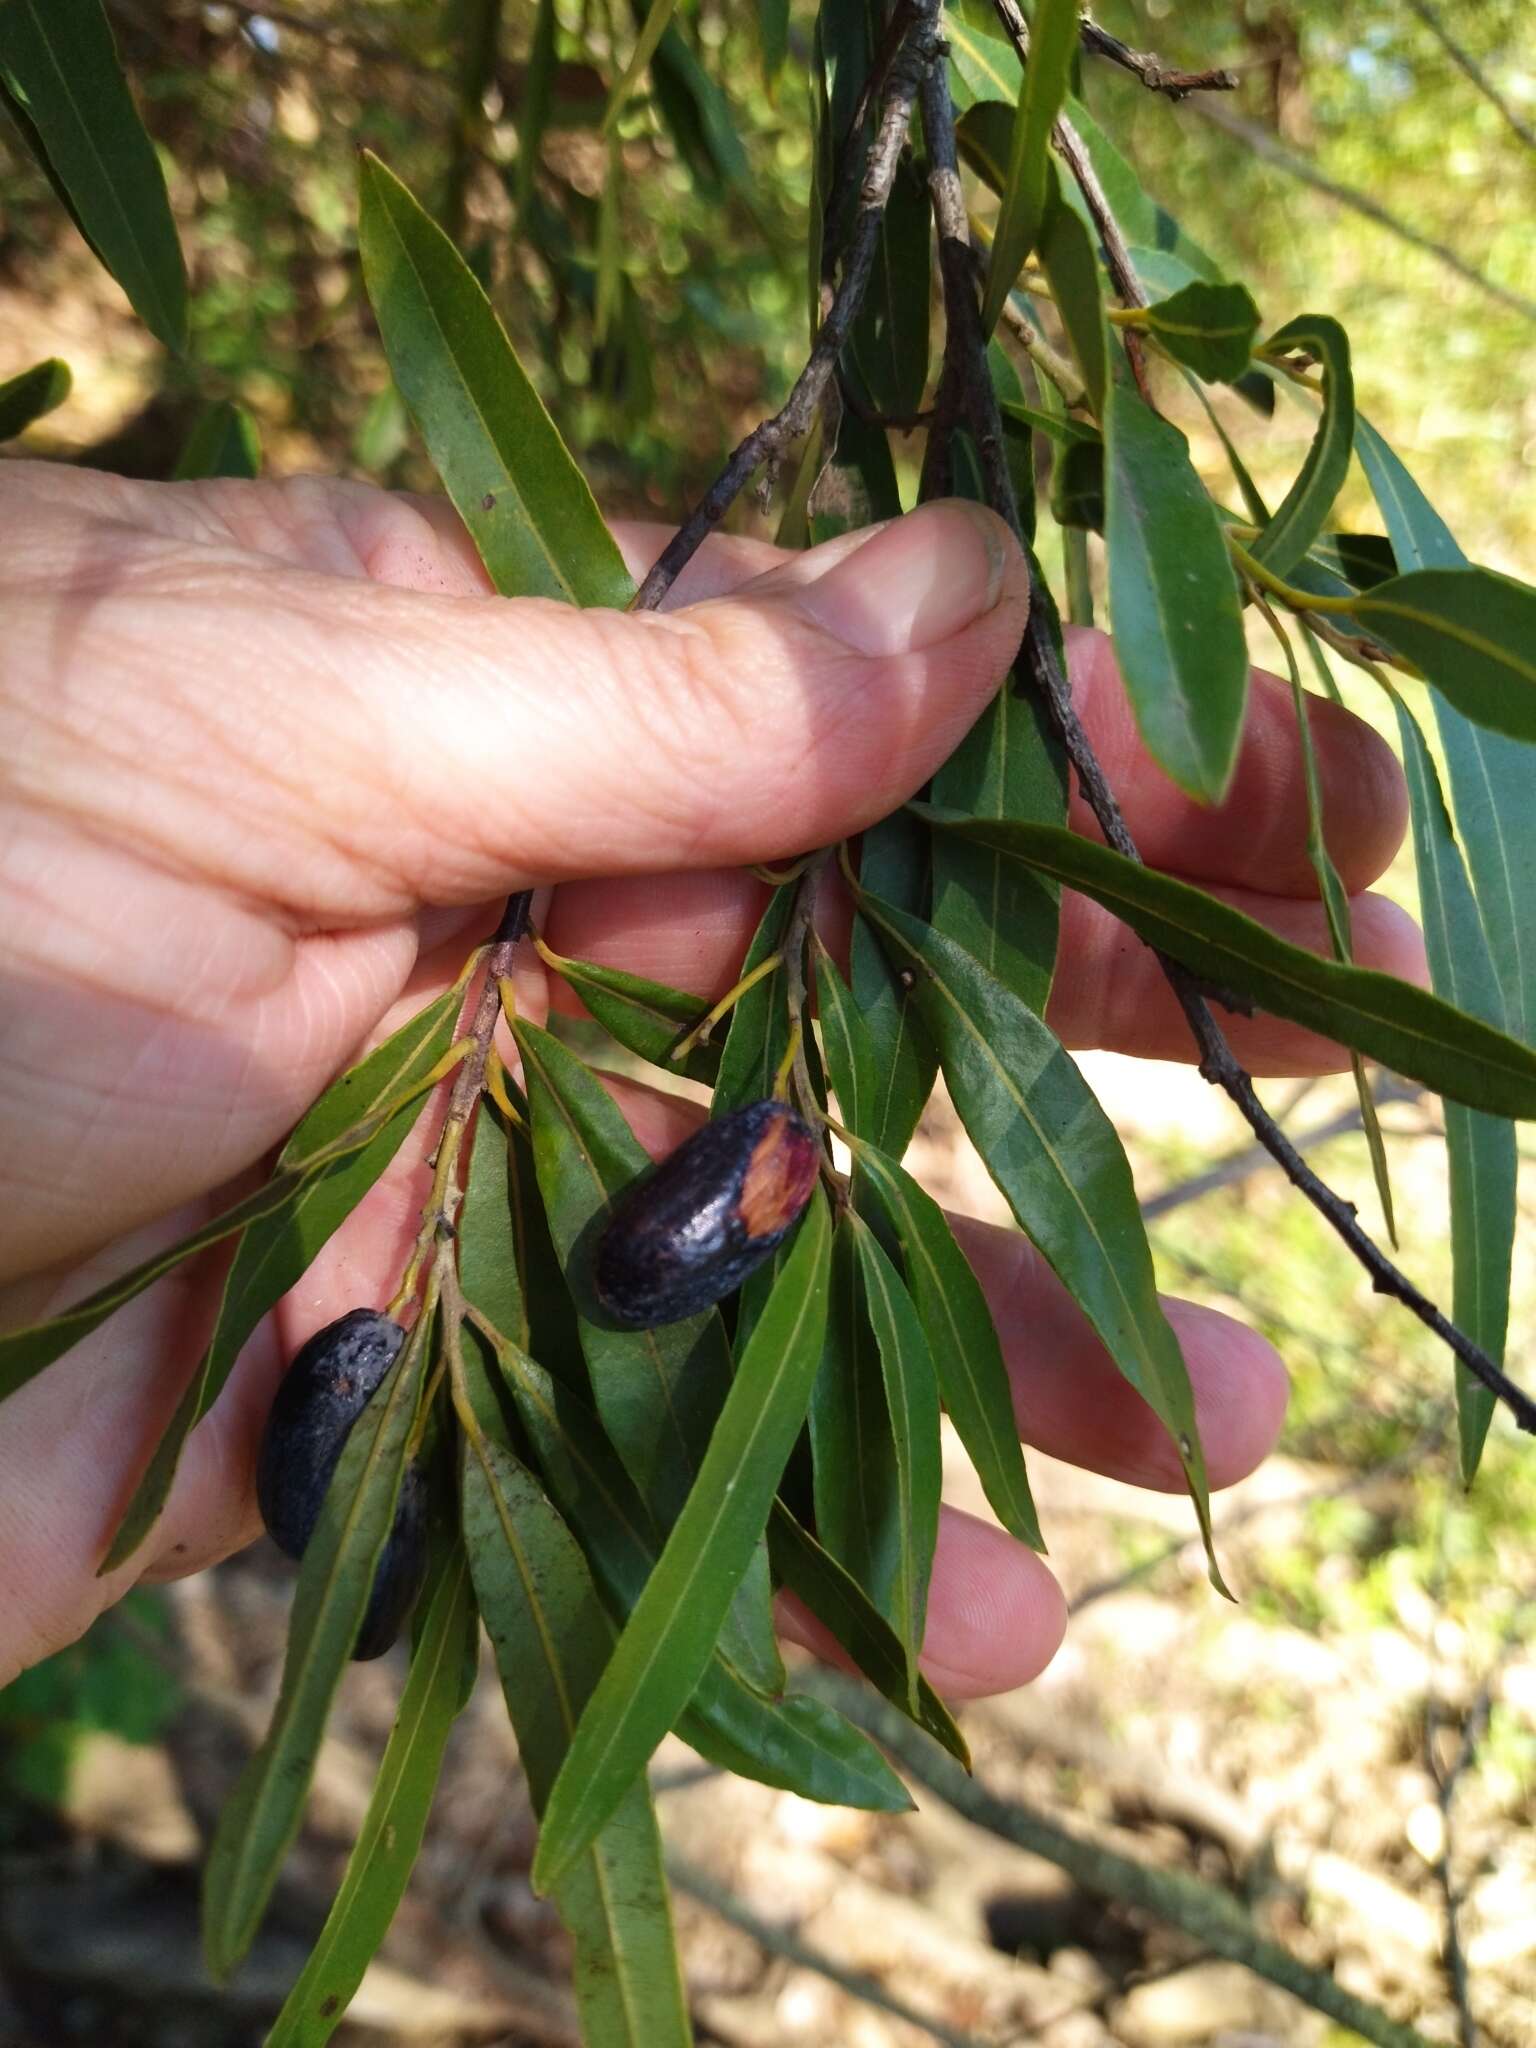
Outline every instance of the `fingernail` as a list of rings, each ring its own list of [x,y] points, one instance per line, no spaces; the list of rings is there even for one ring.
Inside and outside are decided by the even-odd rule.
[[[856,652],[872,656],[915,652],[949,638],[992,609],[1000,597],[1007,561],[1007,532],[993,515],[962,500],[933,502],[881,529],[858,549],[796,595],[800,612]]]

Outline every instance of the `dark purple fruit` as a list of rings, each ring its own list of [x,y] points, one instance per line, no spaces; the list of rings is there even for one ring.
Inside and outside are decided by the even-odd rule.
[[[256,1486],[262,1520],[278,1547],[296,1560],[304,1554],[350,1431],[397,1358],[406,1336],[401,1326],[374,1309],[355,1309],[315,1334],[298,1352],[274,1399],[259,1452]],[[393,1526],[380,1560],[354,1656],[359,1659],[380,1656],[390,1645],[419,1593],[426,1566],[424,1487],[413,1467],[404,1474]]]
[[[653,1327],[695,1315],[730,1294],[775,1250],[803,1210],[815,1186],[820,1164],[820,1150],[808,1125],[782,1101],[764,1099],[709,1123],[621,1197],[597,1244],[593,1269],[594,1288],[601,1306],[616,1321],[630,1327]]]

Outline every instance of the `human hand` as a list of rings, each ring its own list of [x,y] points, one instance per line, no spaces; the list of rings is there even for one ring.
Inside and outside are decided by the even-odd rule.
[[[340,483],[150,485],[16,462],[0,466],[0,590],[9,629],[0,659],[0,1198],[7,1218],[0,1323],[44,1317],[223,1207],[338,1067],[451,978],[509,889],[562,883],[545,920],[550,944],[711,995],[732,981],[762,894],[740,867],[839,839],[889,811],[925,779],[981,710],[1016,649],[1026,601],[1023,563],[987,514],[945,506],[790,559],[755,543],[717,540],[689,568],[669,617],[632,617],[494,599],[449,507]],[[0,1679],[73,1638],[137,1577],[195,1570],[251,1538],[254,1449],[281,1364],[316,1326],[392,1291],[423,1193],[419,1143],[387,1175],[253,1340],[218,1405],[191,1438],[166,1513],[138,1559],[102,1580],[94,1565],[207,1337],[218,1298],[218,1260],[181,1268],[5,1404],[0,1427]],[[1070,651],[1080,706],[1149,859],[1209,882],[1300,942],[1326,943],[1304,850],[1304,801],[1288,696],[1261,677],[1234,794],[1220,812],[1199,812],[1139,752],[1103,638],[1080,635]],[[1160,1427],[1098,1352],[1083,1321],[1020,1237],[971,1227],[963,1237],[997,1309],[1024,1436],[1049,1450],[1147,1485],[1181,1483]],[[1061,1630],[1061,1599],[1041,1562],[994,1528],[949,1515],[935,1566],[929,1648],[935,1680],[958,1695],[1020,1683],[1047,1661]],[[1144,948],[1090,906],[1068,897],[1053,1022],[1069,1043],[1181,1054]],[[1268,1449],[1283,1409],[1283,1375],[1269,1346],[1225,1317],[1175,1304],[1214,1484],[1231,1483]],[[1345,712],[1313,704],[1334,857],[1353,891],[1381,872],[1402,834],[1404,793],[1389,751]],[[1321,1071],[1342,1059],[1310,1034],[1263,1019],[1233,1030],[1237,1050],[1262,1071]],[[1359,957],[1393,971],[1417,972],[1417,937],[1390,904],[1356,900]],[[676,1138],[675,1110],[628,1090],[625,1103],[652,1144]],[[638,528],[620,536],[636,564],[662,536]]]

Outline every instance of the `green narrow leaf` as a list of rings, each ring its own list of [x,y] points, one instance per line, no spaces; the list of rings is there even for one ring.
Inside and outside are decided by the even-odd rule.
[[[449,1732],[472,1690],[478,1625],[466,1557],[457,1543],[443,1555],[421,1598],[422,1619],[413,1646],[408,1674],[364,1822],[321,1934],[264,2044],[264,2048],[321,2048],[332,2036],[388,1930],[421,1846]]]
[[[614,1330],[595,1308],[585,1267],[598,1219],[614,1197],[651,1164],[614,1102],[587,1068],[547,1033],[520,1022],[517,1031],[531,1105],[535,1162],[550,1228],[577,1310],[580,1341],[589,1366],[594,1400],[608,1435],[660,1527],[668,1528],[685,1502],[731,1380],[731,1351],[718,1310],[654,1330]],[[728,1640],[732,1658],[751,1682],[770,1695],[783,1690],[784,1672],[771,1621],[771,1592],[765,1555],[754,1561],[733,1614]]]
[[[1171,354],[1205,380],[1232,383],[1247,370],[1260,319],[1259,309],[1245,285],[1230,283],[1217,284],[1197,279],[1170,295],[1147,306],[1142,317],[1145,326]]]
[[[611,135],[620,115],[649,64],[676,9],[677,0],[651,0],[628,64],[612,89],[602,121],[602,134]]]
[[[451,242],[394,175],[367,151],[361,166],[359,238],[365,281],[396,382],[423,435],[427,449],[497,588],[504,595],[538,595],[578,604],[623,607],[633,595],[633,584],[590,492],[511,346],[482,288]]]
[[[712,1042],[693,1047],[683,1063],[669,1057],[677,1042],[698,1023],[709,1007],[707,999],[616,969],[550,954],[547,961],[579,997],[590,1014],[625,1048],[653,1064],[708,1084],[719,1069],[720,1047]]]
[[[813,1468],[813,1497],[818,1540],[866,1593],[875,1608],[902,1629],[898,1578],[902,1562],[900,1474],[891,1418],[850,1211],[838,1221],[831,1256],[828,1311],[823,1356],[813,1384],[808,1416]]]
[[[1028,254],[1038,238],[1048,199],[1048,149],[1051,131],[1065,100],[1079,43],[1079,20],[1076,0],[1038,0],[1032,15],[1029,63],[1023,70],[982,311],[983,332],[991,333]]]
[[[118,282],[141,319],[167,348],[180,352],[187,344],[187,283],[182,254],[159,161],[137,113],[100,0],[7,0],[0,8],[0,79],[24,116],[23,128],[94,252]]]
[[[853,1236],[864,1279],[870,1319],[877,1344],[898,1475],[898,1558],[894,1591],[896,1624],[907,1658],[907,1711],[918,1718],[918,1658],[922,1647],[929,1583],[937,1538],[942,1475],[939,1390],[933,1362],[921,1321],[907,1289],[868,1225],[851,1209],[845,1218]]]
[[[1139,729],[1154,757],[1180,785],[1201,801],[1218,802],[1229,785],[1240,741],[1248,687],[1248,659],[1238,589],[1217,513],[1194,469],[1184,435],[1148,407],[1125,378],[1110,384],[1106,421],[1106,539],[1109,569],[1109,609],[1120,664]]]
[[[731,105],[674,24],[662,36],[652,60],[650,83],[659,114],[696,182],[707,191],[722,183],[736,188],[750,202],[756,202],[751,170]],[[641,19],[644,0],[632,0],[631,11],[638,24]]]
[[[876,1119],[882,1080],[872,1036],[848,986],[818,938],[816,945],[816,992],[825,1058],[842,1121],[856,1133],[863,1134]]]
[[[72,389],[72,377],[68,365],[59,358],[49,358],[0,383],[0,443],[14,439],[38,420],[62,404]]]
[[[1347,334],[1336,320],[1324,315],[1303,315],[1278,330],[1263,346],[1263,353],[1272,359],[1300,352],[1319,360],[1322,370],[1322,408],[1317,430],[1301,470],[1269,524],[1253,543],[1253,555],[1275,574],[1283,577],[1302,557],[1326,523],[1348,470],[1354,441],[1355,419],[1352,371]]]
[[[457,1223],[459,1279],[465,1298],[513,1343],[526,1352],[532,1341],[524,1279],[525,1255],[512,1172],[511,1132],[491,1104],[482,1102],[473,1132],[463,1203]]]
[[[1536,1040],[1536,807],[1529,802],[1534,759],[1523,743],[1490,733],[1462,716],[1437,687],[1431,670],[1431,698],[1449,773],[1458,831],[1503,996],[1508,1030],[1528,1044]],[[1397,566],[1404,571],[1467,566],[1465,556],[1402,462],[1363,417],[1357,423],[1357,451],[1386,524]]]
[[[222,1982],[249,1950],[288,1848],[297,1832],[328,1713],[366,1611],[377,1564],[392,1526],[423,1378],[433,1317],[425,1316],[416,1324],[388,1378],[352,1427],[299,1571],[279,1694],[267,1735],[240,1777],[221,1814],[205,1872],[202,1905],[204,1947],[211,1973]]]
[[[1418,570],[1386,581],[1354,596],[1353,613],[1362,624],[1426,672],[1446,699],[1476,723],[1519,740],[1536,742],[1536,588],[1480,567]]]
[[[764,82],[771,95],[787,55],[789,20],[789,0],[759,0],[758,15]]]
[[[1052,164],[1049,168],[1050,195],[1039,239],[1040,260],[1053,291],[1058,311],[1095,415],[1103,419],[1110,381],[1108,329],[1103,306],[1102,281],[1093,238],[1079,215],[1064,201],[1060,177]]]
[[[769,1543],[775,1571],[784,1586],[832,1633],[859,1669],[886,1698],[907,1712],[906,1659],[899,1637],[854,1581],[778,1500],[769,1525]],[[972,1763],[963,1734],[928,1681],[919,1674],[916,1721],[969,1771]]]
[[[1211,255],[1191,237],[1169,211],[1146,192],[1133,168],[1078,98],[1070,98],[1065,109],[1086,149],[1110,206],[1129,241],[1162,260],[1177,259],[1185,273],[1216,283],[1222,282],[1222,269]],[[1083,209],[1085,222],[1092,223],[1073,181],[1068,187],[1072,197]],[[1156,279],[1146,278],[1149,289],[1157,289]]]
[[[892,965],[867,921],[855,914],[850,942],[850,985],[871,1046],[879,1080],[868,1128],[862,1133],[900,1157],[909,1145],[932,1091],[938,1056],[921,1024],[909,985]],[[865,834],[860,847],[859,868],[865,887],[919,914],[928,908],[931,889],[930,834],[914,819],[898,812]]]
[[[384,1123],[369,1143],[305,1178],[279,1210],[247,1226],[225,1281],[219,1312],[209,1344],[129,1503],[99,1571],[113,1571],[138,1549],[156,1522],[169,1495],[187,1437],[218,1399],[238,1358],[262,1320],[301,1279],[320,1250],[384,1173],[420,1116],[424,1100],[419,1092]],[[451,1045],[463,991],[455,986],[429,1004],[331,1087],[299,1122],[278,1158],[278,1172],[330,1142],[361,1119],[374,1115],[414,1086],[425,1092],[425,1080]]]
[[[520,237],[526,233],[542,141],[551,111],[556,63],[556,18],[554,0],[538,0],[517,130],[518,151],[513,192],[516,228]]]
[[[1302,756],[1307,807],[1307,851],[1325,911],[1334,957],[1345,964],[1353,961],[1352,919],[1348,894],[1327,847],[1324,829],[1322,790],[1304,685],[1291,643],[1282,628],[1279,637],[1291,684],[1297,731]],[[1386,1230],[1395,1249],[1397,1242],[1396,1222],[1386,1148],[1362,1055],[1352,1050],[1350,1058],[1358,1105]]]
[[[790,1022],[785,968],[781,965],[752,986],[732,1009],[716,1080],[711,1113],[717,1115],[772,1095],[777,1070],[789,1046]],[[797,892],[795,883],[778,888],[769,901],[742,966],[744,977],[783,948]]]
[[[1453,1321],[1496,1362],[1502,1362],[1507,1334],[1513,1246],[1516,1227],[1518,1161],[1514,1128],[1509,1121],[1445,1103],[1453,1266]],[[1409,791],[1422,920],[1433,985],[1459,1006],[1493,1023],[1502,1023],[1503,1004],[1491,954],[1442,795],[1434,763],[1415,719],[1400,698],[1395,699]],[[1474,1479],[1495,1406],[1494,1396],[1457,1361],[1456,1382],[1461,1472],[1465,1485]]]
[[[899,1810],[907,1804],[905,1790],[875,1749],[842,1717],[803,1693],[768,1699],[752,1685],[719,1645],[675,1731],[713,1763],[805,1798],[875,1810]],[[498,1370],[528,1437],[552,1500],[576,1534],[611,1608],[625,1618],[641,1595],[662,1544],[656,1524],[612,1453],[595,1416],[578,1394],[556,1382],[515,1346],[498,1340],[493,1345]],[[494,1433],[495,1411],[485,1425]]]
[[[849,339],[848,352],[872,404],[880,412],[900,419],[918,412],[928,377],[931,249],[929,200],[924,175],[908,155],[898,165],[881,225],[869,284]]]
[[[947,1411],[974,1467],[993,1512],[1010,1533],[1036,1550],[1045,1549],[1029,1486],[1012,1401],[1011,1386],[987,1300],[939,1205],[892,1159],[871,1144],[859,1144],[854,1153],[856,1168],[874,1190],[880,1211],[899,1244],[906,1274],[928,1341]]]
[[[478,1603],[492,1645],[535,1811],[544,1813],[582,1708],[600,1679],[613,1634],[576,1543],[527,1470],[498,1442],[465,1436],[462,1457],[463,1526]],[[693,2039],[675,1946],[659,1834],[647,1786],[638,1774],[613,1803],[600,1831],[594,1831],[555,1889],[556,1904],[574,1942],[573,1979],[586,2040],[615,2048],[682,2048]]]
[[[1053,978],[1059,928],[1059,891],[1037,881],[1022,886],[1017,866],[989,849],[939,839],[932,848],[932,924],[982,959],[992,973],[1032,1007],[1043,1011]],[[1029,817],[1053,824],[1066,821],[1065,759],[1034,692],[1024,693],[1011,671],[992,701],[932,780],[932,801],[974,815]]]
[[[1519,1118],[1536,1117],[1536,1052],[1426,991],[1373,970],[1342,965],[1288,944],[1255,921],[1193,887],[1068,832],[1030,825],[1004,825],[955,819],[927,812],[935,826],[967,832],[1002,846],[1106,906],[1145,940],[1211,982],[1251,997],[1261,1008],[1358,1049],[1379,1063],[1472,1107]]]
[[[582,1855],[690,1696],[708,1663],[714,1642],[762,1534],[782,1470],[803,1422],[822,1343],[827,1311],[830,1232],[826,1206],[818,1196],[805,1213],[775,1292],[752,1334],[712,1436],[696,1483],[586,1708],[549,1801],[534,1869],[535,1885],[545,1890]]]
[[[243,407],[231,401],[219,400],[209,405],[199,417],[177,463],[173,476],[178,480],[224,477],[254,479],[261,471],[261,450],[259,432],[253,419]]]
[[[1225,1592],[1211,1544],[1207,1480],[1189,1383],[1179,1344],[1162,1310],[1130,1169],[1118,1136],[1074,1063],[1042,1021],[950,941],[909,917],[866,899],[865,907],[900,952],[917,964],[919,1001],[939,1048],[951,1096],[973,1143],[1023,1228],[1088,1317],[1117,1368],[1165,1424],[1178,1452],[1205,1541],[1213,1585]]]

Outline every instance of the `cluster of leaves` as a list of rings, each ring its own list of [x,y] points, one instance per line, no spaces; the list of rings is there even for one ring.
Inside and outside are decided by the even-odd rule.
[[[1345,899],[1325,854],[1313,775],[1313,846],[1337,957],[1318,960],[1202,892],[1068,832],[1058,743],[1012,678],[918,803],[840,851],[856,902],[847,971],[809,936],[814,859],[775,891],[719,1048],[700,1042],[696,1004],[681,992],[577,961],[554,962],[616,1039],[649,1062],[712,1080],[717,1111],[759,1098],[791,1074],[806,1112],[845,1138],[851,1170],[735,1304],[658,1331],[615,1331],[594,1309],[584,1272],[594,1228],[647,1161],[605,1089],[562,1043],[513,1017],[523,1079],[469,1105],[455,1237],[445,1255],[431,1230],[411,1337],[345,1450],[302,1568],[273,1726],[232,1795],[206,1875],[206,1947],[220,1974],[246,1953],[300,1819],[323,1728],[360,1623],[408,1459],[428,1469],[435,1503],[430,1579],[414,1625],[408,1676],[368,1817],[321,1942],[270,2037],[275,2044],[326,2039],[388,1924],[422,1835],[447,1734],[470,1689],[484,1620],[542,1828],[534,1875],[569,1924],[588,2038],[657,2048],[689,2038],[646,1762],[673,1728],[713,1762],[814,1799],[894,1810],[904,1786],[859,1729],[790,1684],[772,1632],[774,1589],[792,1590],[888,1699],[963,1763],[965,1741],[917,1668],[938,1518],[940,1406],[946,1408],[1003,1526],[1041,1544],[996,1331],[946,1218],[900,1164],[940,1069],[968,1134],[1019,1221],[1175,1442],[1208,1540],[1206,1473],[1181,1351],[1161,1308],[1129,1166],[1111,1122],[1045,1022],[1062,885],[1084,891],[1205,982],[1332,1037],[1447,1097],[1458,1318],[1495,1355],[1507,1314],[1516,1118],[1536,1114],[1521,884],[1532,868],[1517,782],[1536,732],[1536,592],[1468,564],[1399,461],[1355,410],[1347,336],[1324,314],[1265,329],[1257,304],[1152,200],[1076,96],[1077,10],[1038,0],[1029,66],[977,0],[944,17],[962,155],[996,205],[982,319],[1019,343],[988,350],[1028,537],[1050,519],[1078,555],[1099,536],[1130,698],[1150,752],[1197,799],[1218,800],[1231,778],[1247,693],[1244,602],[1291,612],[1327,686],[1322,634],[1393,688],[1408,759],[1435,992],[1353,966]],[[361,173],[361,266],[401,397],[499,592],[622,607],[634,592],[589,491],[466,259],[399,180],[371,155]],[[220,1240],[239,1239],[213,1336],[113,1540],[108,1564],[131,1557],[159,1515],[188,1434],[216,1400],[242,1346],[403,1145],[436,1082],[486,1051],[461,1025],[462,981],[332,1086],[295,1129],[266,1188],[48,1324],[0,1337],[3,1397],[177,1264]],[[168,349],[188,348],[186,278],[158,164],[142,133],[97,0],[0,0],[0,80],[13,116],[86,237]],[[898,167],[866,302],[785,511],[784,535],[809,540],[902,508],[894,430],[931,388],[933,242],[918,137]],[[1144,370],[1152,360],[1172,394],[1231,384],[1263,419],[1293,399],[1316,413],[1308,457],[1273,514],[1229,439],[1237,511],[1210,498]],[[859,151],[885,19],[875,0],[825,0],[811,53],[813,309],[845,150]],[[720,111],[689,159],[675,81],[688,75],[694,110],[720,96],[656,0],[605,103],[612,135],[642,80],[696,177],[719,176]],[[1125,233],[1138,290],[1112,289],[1098,216],[1051,146],[1069,120]],[[225,404],[204,419],[181,473],[254,468],[249,422]],[[935,427],[923,486],[986,492],[977,437],[950,419]],[[1337,532],[1330,514],[1358,454],[1386,532]],[[59,392],[60,366],[44,363],[0,391],[0,418],[31,418]],[[1474,1471],[1491,1404],[1471,1381],[1460,1389],[1464,1468]],[[1432,707],[1457,812],[1454,826],[1409,696]],[[769,74],[784,61],[783,9],[763,8]],[[598,274],[609,323],[634,318],[625,290]],[[534,65],[553,66],[552,9],[542,8]]]

